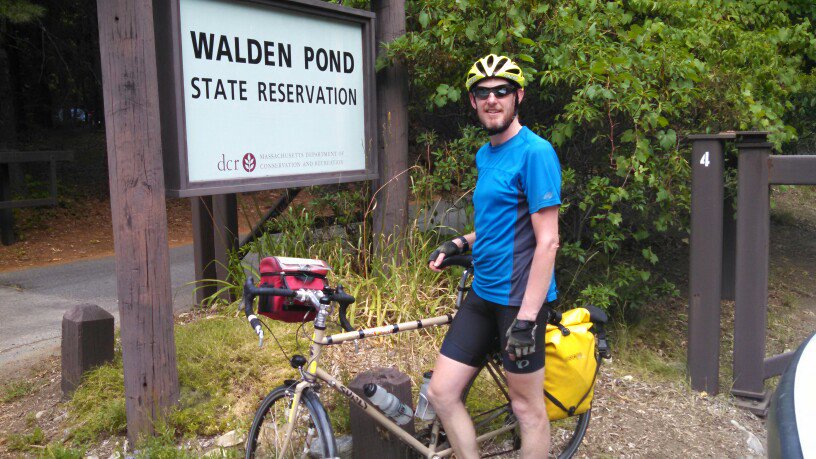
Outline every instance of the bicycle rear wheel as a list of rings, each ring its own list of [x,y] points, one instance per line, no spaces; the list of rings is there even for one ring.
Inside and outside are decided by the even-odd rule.
[[[486,366],[482,368],[466,390],[465,403],[476,428],[478,436],[512,422],[516,422],[507,395],[507,387],[499,364],[492,362],[493,376]],[[579,448],[587,429],[591,416],[591,409],[582,414],[551,422],[551,437],[550,458],[567,459],[573,457]],[[521,440],[518,426],[509,433],[487,441],[480,445],[482,457],[499,457],[508,456],[513,457],[513,452],[521,448]]]
[[[331,457],[337,456],[335,441],[327,413],[316,394],[309,387],[303,390],[288,445],[285,440],[286,428],[295,393],[295,383],[282,385],[270,392],[263,401],[257,411],[248,435],[246,447],[246,459],[257,458],[276,458]]]
[[[582,414],[555,421],[551,421],[551,450],[550,455],[559,459],[567,459],[574,456],[581,444],[585,435],[591,416],[591,409]]]

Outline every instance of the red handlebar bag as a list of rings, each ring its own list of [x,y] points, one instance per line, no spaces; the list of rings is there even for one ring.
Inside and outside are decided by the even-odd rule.
[[[326,262],[320,260],[282,257],[267,257],[260,260],[261,287],[284,288],[294,290],[302,288],[320,290],[327,286],[326,275],[330,269]],[[260,295],[258,313],[275,320],[292,323],[298,323],[313,320],[316,314],[315,310],[310,306],[290,298],[276,296]]]

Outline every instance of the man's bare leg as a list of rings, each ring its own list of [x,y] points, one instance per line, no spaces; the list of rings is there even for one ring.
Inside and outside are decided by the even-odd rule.
[[[443,425],[447,436],[451,442],[458,458],[463,459],[479,458],[478,446],[476,440],[475,428],[462,400],[461,396],[466,386],[476,373],[478,369],[453,360],[443,355],[438,356],[428,391],[428,397]]]
[[[525,459],[539,459],[548,457],[550,445],[550,426],[543,393],[544,369],[535,372],[526,374],[516,374],[507,372],[507,377],[512,407],[514,413],[519,422],[522,440],[521,457]]]

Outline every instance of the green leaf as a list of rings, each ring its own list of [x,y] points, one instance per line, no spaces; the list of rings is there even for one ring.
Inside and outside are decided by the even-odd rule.
[[[597,74],[605,74],[607,71],[607,66],[605,62],[599,61],[595,61],[591,64],[590,68],[590,72]]]
[[[519,37],[518,40],[520,43],[529,46],[535,46],[535,42],[532,40],[526,37]]]
[[[469,23],[465,30],[465,34],[468,39],[472,41],[476,40],[478,36],[478,30],[479,30],[478,26],[474,23]]]
[[[643,257],[652,264],[656,264],[659,260],[657,256],[653,252],[650,247],[646,247],[648,248],[643,249],[641,253],[642,253]]]
[[[619,226],[622,221],[622,219],[621,214],[617,213],[610,213],[607,215],[607,219],[615,226]]]
[[[627,57],[623,56],[618,56],[614,57],[610,60],[612,64],[619,65],[628,64],[631,62],[630,61]]]
[[[633,234],[633,238],[637,241],[641,241],[646,239],[649,235],[648,231],[644,229],[639,230]]]
[[[621,135],[621,141],[627,143],[631,142],[635,139],[635,135],[633,131],[631,129],[624,131]]]
[[[451,87],[448,92],[447,96],[451,101],[456,102],[460,100],[461,96],[461,92],[458,88]]]
[[[430,19],[429,15],[426,10],[425,12],[424,9],[420,14],[418,19],[420,23],[423,28],[427,28],[430,21]]]
[[[665,150],[671,149],[675,147],[677,140],[677,136],[675,131],[670,129],[661,135],[659,137],[660,146]]]
[[[518,58],[523,61],[531,63],[535,63],[535,61],[530,55],[524,54],[518,54]]]

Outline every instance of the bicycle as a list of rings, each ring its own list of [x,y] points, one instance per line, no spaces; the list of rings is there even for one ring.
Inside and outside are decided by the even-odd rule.
[[[452,314],[354,331],[347,319],[347,308],[356,300],[339,285],[335,288],[326,287],[321,290],[294,290],[255,286],[249,277],[244,286],[244,312],[263,343],[263,333],[259,319],[252,313],[255,296],[264,295],[289,297],[309,304],[317,310],[309,357],[294,355],[289,364],[300,373],[300,378],[286,381],[267,395],[256,412],[246,443],[246,458],[267,457],[337,457],[338,453],[329,416],[321,402],[318,393],[323,384],[336,391],[422,456],[428,458],[444,458],[453,455],[453,449],[446,438],[440,421],[436,418],[412,435],[385,415],[363,396],[358,395],[318,366],[323,347],[371,337],[446,325],[454,319]],[[518,425],[510,406],[506,380],[503,375],[500,353],[496,350],[464,391],[463,397],[477,429],[477,439],[487,458],[520,449]],[[591,409],[584,413],[553,423],[551,457],[571,458],[581,444],[591,417]],[[470,255],[445,258],[441,267],[460,266],[465,268],[458,284],[456,306],[460,304],[472,271]],[[326,336],[326,325],[334,301],[339,305],[339,324],[347,332]],[[602,357],[608,357],[609,351],[604,337],[595,336],[598,344],[595,358],[600,366]],[[498,444],[495,439],[508,436],[509,440]]]

